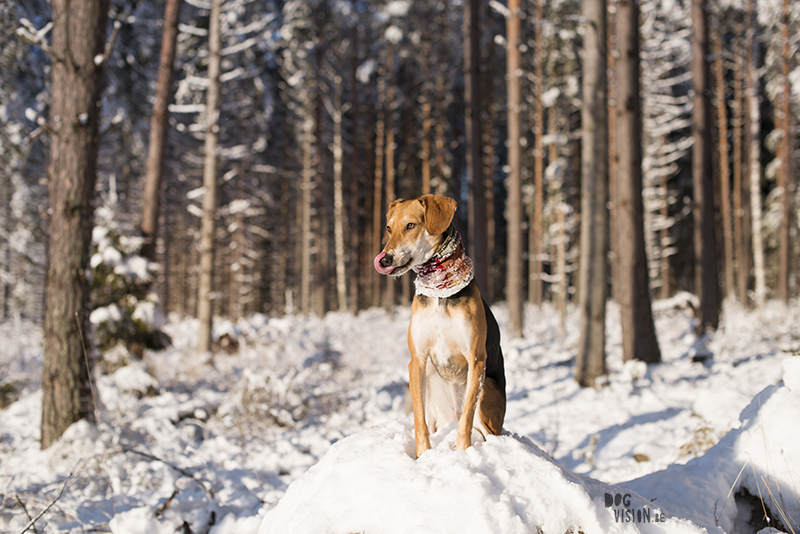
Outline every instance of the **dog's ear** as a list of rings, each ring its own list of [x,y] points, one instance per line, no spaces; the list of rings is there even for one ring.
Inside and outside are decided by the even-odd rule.
[[[444,233],[449,227],[454,217],[457,207],[456,201],[450,198],[436,195],[424,195],[418,199],[424,209],[424,216],[426,228],[429,234],[434,235],[438,235]]]

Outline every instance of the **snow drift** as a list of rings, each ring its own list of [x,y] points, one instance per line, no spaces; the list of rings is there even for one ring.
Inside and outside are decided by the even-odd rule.
[[[454,423],[431,437],[433,448],[414,461],[413,421],[409,418],[390,422],[356,434],[336,443],[321,461],[290,487],[281,502],[262,521],[258,534],[296,533],[404,533],[493,532],[508,534],[539,532],[545,534],[586,533],[697,533],[705,531],[684,520],[675,518],[635,493],[575,474],[560,467],[528,439],[511,434],[492,436],[464,451],[453,450],[456,436]]]

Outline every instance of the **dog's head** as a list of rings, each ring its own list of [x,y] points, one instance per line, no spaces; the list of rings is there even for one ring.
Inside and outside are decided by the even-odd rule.
[[[425,195],[414,200],[399,199],[392,202],[387,213],[387,221],[386,232],[383,239],[384,249],[374,260],[374,266],[379,273],[397,277],[403,275],[414,267],[425,263],[430,260],[437,248],[442,242],[456,212],[456,201],[450,198],[434,195]]]

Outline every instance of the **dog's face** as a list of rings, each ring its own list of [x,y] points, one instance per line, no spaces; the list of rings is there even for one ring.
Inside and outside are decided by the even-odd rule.
[[[392,202],[387,213],[387,221],[386,232],[383,239],[384,249],[374,260],[374,266],[379,273],[397,277],[403,275],[416,266],[421,265],[430,260],[442,240],[453,219],[456,209],[456,202],[450,198],[434,195],[425,195],[414,200],[399,199]]]

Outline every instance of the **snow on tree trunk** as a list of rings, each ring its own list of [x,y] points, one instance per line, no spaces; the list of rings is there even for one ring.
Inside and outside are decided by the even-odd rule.
[[[756,0],[748,0],[747,6],[748,26],[747,34],[748,48],[746,76],[747,90],[746,94],[749,117],[750,144],[749,149],[749,176],[751,212],[753,261],[755,284],[755,300],[756,306],[760,307],[764,305],[766,299],[765,264],[762,228],[761,178],[760,100],[758,88],[759,80],[756,70],[759,51],[758,37]]]
[[[50,208],[49,263],[47,278],[43,342],[41,446],[47,449],[74,421],[91,417],[92,411],[89,360],[84,350],[84,337],[90,334],[88,319],[89,282],[88,272],[93,222],[93,204],[97,171],[101,92],[103,84],[103,49],[105,41],[108,6],[107,0],[53,0],[52,5],[52,49],[57,58],[53,60],[51,79],[50,124],[53,129],[47,173],[50,192]]]
[[[215,219],[217,214],[217,152],[219,131],[221,50],[220,21],[222,0],[212,0],[209,24],[209,57],[208,72],[209,84],[206,96],[206,117],[203,182],[204,186],[203,211],[201,226],[200,259],[200,274],[198,292],[198,320],[200,327],[197,350],[201,353],[211,351],[213,310],[212,303],[212,290],[213,280]]]
[[[607,224],[608,152],[607,51],[606,0],[583,0],[583,11],[585,23],[583,66],[582,139],[581,162],[581,230],[580,245],[581,249],[579,282],[580,336],[576,365],[575,378],[583,386],[593,386],[597,378],[605,373],[605,311],[607,295]]]
[[[507,28],[507,71],[506,76],[508,99],[507,107],[508,151],[508,164],[509,168],[507,182],[508,198],[507,203],[508,229],[506,289],[506,297],[509,309],[509,334],[514,337],[522,336],[523,298],[523,269],[522,258],[523,250],[522,219],[523,215],[520,167],[521,159],[520,132],[520,120],[519,37],[520,31],[519,0],[509,0],[508,7],[510,13],[506,20]]]

